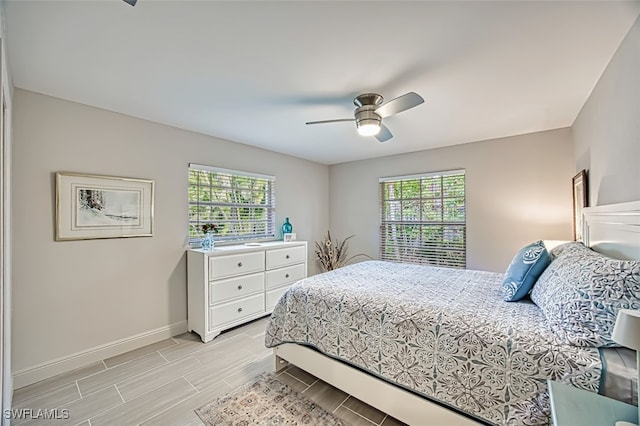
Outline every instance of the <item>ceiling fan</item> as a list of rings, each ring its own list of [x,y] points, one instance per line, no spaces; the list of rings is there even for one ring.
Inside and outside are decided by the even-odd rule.
[[[137,1],[138,0],[122,0],[124,1],[132,6],[135,6]]]
[[[355,121],[358,133],[364,136],[375,136],[381,142],[385,142],[393,137],[388,128],[382,123],[382,119],[402,112],[422,104],[424,100],[421,96],[413,92],[409,92],[383,104],[383,96],[373,93],[366,93],[358,96],[352,101],[356,106],[354,114],[354,118],[329,120],[306,122],[307,125],[340,122]]]

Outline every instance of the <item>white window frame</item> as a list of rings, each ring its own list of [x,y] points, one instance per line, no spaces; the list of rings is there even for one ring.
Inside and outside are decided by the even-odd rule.
[[[201,225],[207,223],[213,223],[221,227],[221,232],[215,235],[214,241],[222,243],[275,240],[276,236],[275,213],[275,176],[254,173],[190,163],[188,175],[188,243],[195,246],[200,244],[204,236],[200,229]],[[243,203],[210,199],[208,200],[192,199],[192,191],[194,187],[199,191],[210,191],[210,195],[217,188],[232,191],[256,192],[253,188],[253,183],[259,183],[265,180],[265,190],[257,191],[264,194],[264,203]],[[194,184],[191,179],[192,171],[223,175],[225,179],[229,179],[229,185],[203,185],[199,182]],[[257,224],[264,223],[264,232],[245,233],[239,230],[245,226],[252,223]],[[234,186],[234,177],[249,179],[252,183],[249,188],[242,188]],[[255,211],[265,209],[264,219],[255,220]],[[243,220],[239,209],[249,210],[249,218]],[[225,217],[223,212],[230,209],[235,218]],[[201,217],[200,212],[206,212]]]
[[[379,178],[380,204],[380,260],[425,264],[430,265],[462,268],[466,268],[466,174],[465,169]],[[419,196],[404,198],[402,188],[399,195],[385,193],[385,189],[390,187],[389,183],[399,183],[420,180]],[[452,176],[462,176],[464,180],[462,188],[462,195],[446,196],[442,187],[447,178]],[[447,201],[462,203],[462,213],[458,207],[457,213],[463,217],[458,216],[453,220],[448,220],[445,216]],[[422,185],[432,179],[440,179],[440,195],[426,195]],[[404,204],[419,205],[419,217],[405,217],[403,211]],[[438,218],[427,218],[424,212],[428,203],[432,206],[440,205]],[[410,239],[403,236],[410,234],[418,236]],[[435,235],[435,238],[424,238],[425,234]],[[431,232],[427,229],[436,230]]]

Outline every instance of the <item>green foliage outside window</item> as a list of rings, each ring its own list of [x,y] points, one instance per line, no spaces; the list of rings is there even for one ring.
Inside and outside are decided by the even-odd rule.
[[[381,224],[380,228],[381,258],[387,260],[445,266],[466,267],[466,218],[465,195],[465,176],[464,172],[450,174],[418,176],[381,181]]]
[[[189,173],[189,240],[203,238],[202,225],[210,223],[216,226],[215,240],[248,240],[264,238],[274,238],[275,222],[274,178],[245,175],[240,172],[209,170],[201,170],[190,166]]]

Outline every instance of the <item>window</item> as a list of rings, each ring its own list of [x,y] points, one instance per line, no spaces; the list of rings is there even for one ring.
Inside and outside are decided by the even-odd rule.
[[[381,221],[380,230],[380,251],[382,260],[464,268],[466,264],[466,220],[465,197],[465,174],[464,170],[386,178],[380,178]]]
[[[202,225],[212,223],[218,226],[215,241],[243,241],[248,240],[271,239],[275,238],[275,177],[198,165],[189,164],[189,241],[194,244],[203,238]]]

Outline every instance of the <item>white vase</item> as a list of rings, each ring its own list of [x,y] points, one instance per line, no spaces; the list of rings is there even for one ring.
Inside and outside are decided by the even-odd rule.
[[[210,232],[208,232],[202,241],[202,245],[201,246],[202,250],[208,251],[212,251],[214,249],[215,243],[214,239],[213,238],[214,234]]]

